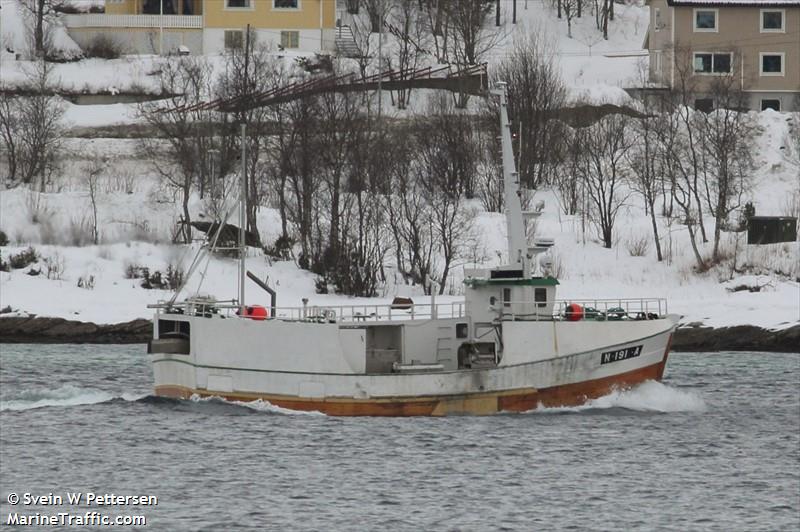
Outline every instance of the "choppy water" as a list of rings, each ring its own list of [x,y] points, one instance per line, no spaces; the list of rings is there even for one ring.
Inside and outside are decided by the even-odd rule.
[[[716,530],[800,530],[800,354],[674,354],[664,384],[647,383],[634,390],[604,397],[582,408],[545,410],[527,414],[433,419],[349,419],[285,412],[266,403],[237,404],[216,400],[174,401],[150,397],[150,365],[140,346],[0,346],[0,530],[11,512],[49,515],[61,512],[145,515],[148,526],[122,529],[161,530]],[[158,506],[137,507],[68,506],[67,492],[157,495]],[[63,506],[10,506],[9,493],[62,494]],[[101,529],[57,526],[47,530]]]

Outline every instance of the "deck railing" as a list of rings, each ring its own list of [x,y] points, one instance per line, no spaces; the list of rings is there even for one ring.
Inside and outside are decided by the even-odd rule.
[[[552,311],[548,311],[549,305],[545,303],[511,301],[496,304],[497,311],[503,321],[545,321],[562,320],[575,321],[588,320],[603,321],[607,320],[614,321],[625,319],[653,319],[665,316],[668,312],[667,299],[659,298],[641,298],[623,299],[612,299],[562,300],[556,300],[552,307]],[[579,309],[575,309],[574,305],[578,305]]]
[[[462,318],[466,316],[465,302],[426,304],[339,305],[290,307],[279,307],[269,310],[267,319],[323,323],[346,323],[357,324],[369,322],[427,320],[433,319]],[[613,321],[627,319],[652,319],[665,316],[668,312],[666,299],[657,298],[626,299],[556,300],[550,312],[546,311],[548,304],[538,303],[538,308],[531,313],[532,301],[500,303],[496,305],[496,319],[503,321],[549,321],[568,320],[574,313],[574,304],[581,305],[581,319],[602,321],[606,320]],[[161,312],[180,312],[191,315],[206,315],[223,314],[236,318],[239,307],[235,300],[219,301],[190,300],[170,306],[164,303],[149,306]],[[529,309],[524,312],[514,309]]]
[[[118,15],[96,14],[70,14],[63,17],[65,25],[69,28],[173,28],[203,29],[203,15]]]

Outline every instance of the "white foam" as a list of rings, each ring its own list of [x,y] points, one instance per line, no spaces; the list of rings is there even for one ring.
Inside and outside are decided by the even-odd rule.
[[[318,411],[305,411],[288,409],[274,405],[268,401],[260,399],[252,401],[229,401],[222,397],[216,396],[202,397],[194,393],[189,399],[195,402],[207,402],[211,401],[224,403],[243,407],[262,412],[266,412],[285,415],[306,415],[323,416],[326,415]]]
[[[669,386],[657,381],[647,381],[630,389],[616,391],[576,407],[553,407],[549,408],[541,406],[532,412],[543,413],[574,412],[603,409],[620,408],[638,411],[645,411],[669,413],[676,412],[701,412],[706,410],[706,404],[702,397],[696,392],[683,390]]]
[[[319,415],[324,416],[323,412],[315,411],[308,411],[294,410],[281,407],[261,399],[249,402],[235,401],[231,403],[258,411],[270,412],[288,415]]]
[[[88,405],[101,403],[121,398],[127,401],[135,401],[147,396],[124,393],[118,396],[108,392],[92,388],[86,388],[69,385],[65,385],[53,390],[43,389],[28,391],[24,391],[14,398],[0,401],[0,411],[21,411],[47,407],[58,407]]]

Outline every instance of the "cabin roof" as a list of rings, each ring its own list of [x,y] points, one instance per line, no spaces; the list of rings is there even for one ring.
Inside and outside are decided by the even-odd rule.
[[[535,286],[556,286],[560,284],[557,279],[549,277],[535,277],[533,278],[497,278],[493,279],[479,278],[469,278],[464,281],[468,286],[497,285]]]

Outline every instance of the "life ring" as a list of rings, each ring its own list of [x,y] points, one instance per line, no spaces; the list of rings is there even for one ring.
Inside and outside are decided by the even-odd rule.
[[[575,303],[571,303],[566,306],[565,311],[565,317],[567,321],[579,321],[583,319],[584,315],[584,310],[582,306]]]

